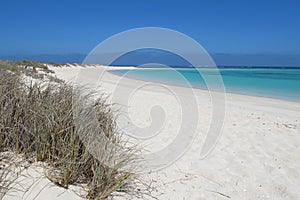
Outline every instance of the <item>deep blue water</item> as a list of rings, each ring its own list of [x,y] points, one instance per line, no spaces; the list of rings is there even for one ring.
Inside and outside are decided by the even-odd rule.
[[[190,69],[186,68],[184,69],[154,69],[114,70],[110,72],[114,74],[130,78],[156,82],[187,87],[191,86],[195,88],[208,89],[205,80],[209,80],[209,88],[216,90],[220,90],[221,86],[217,80],[223,80],[225,91],[227,92],[250,95],[282,99],[294,101],[300,101],[300,68],[291,69],[269,68],[244,68],[218,69],[220,70],[206,68],[200,69]]]

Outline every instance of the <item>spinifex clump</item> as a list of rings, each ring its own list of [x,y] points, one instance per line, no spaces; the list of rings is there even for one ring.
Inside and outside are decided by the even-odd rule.
[[[0,69],[0,151],[12,151],[18,153],[22,153],[28,158],[34,156],[36,161],[41,161],[45,162],[49,165],[51,170],[46,174],[48,178],[58,185],[67,188],[69,184],[79,184],[87,185],[88,189],[88,198],[93,199],[97,198],[101,199],[106,197],[121,186],[125,180],[131,177],[131,173],[120,169],[131,164],[133,153],[132,149],[125,148],[125,144],[123,144],[117,131],[115,120],[110,105],[106,104],[106,99],[101,96],[91,105],[98,119],[99,127],[98,133],[106,136],[105,138],[122,148],[122,153],[102,148],[100,156],[111,157],[117,162],[112,166],[106,166],[97,159],[92,156],[88,149],[79,136],[77,127],[75,125],[72,106],[75,103],[82,103],[80,98],[74,102],[72,96],[75,91],[80,93],[81,88],[75,90],[72,86],[64,83],[38,82],[29,84],[25,84],[20,74]],[[95,95],[89,94],[85,96],[85,99]],[[99,146],[104,146],[100,142]]]

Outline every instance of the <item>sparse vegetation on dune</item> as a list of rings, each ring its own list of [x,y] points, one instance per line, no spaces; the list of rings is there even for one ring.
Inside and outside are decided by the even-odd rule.
[[[96,133],[105,135],[105,139],[123,149],[123,153],[117,152],[117,149],[105,149],[106,141],[97,140],[99,146],[104,146],[99,155],[115,159],[114,166],[107,166],[91,154],[86,144],[82,142],[78,132],[84,130],[84,126],[78,129],[75,124],[72,104],[79,104],[95,95],[90,93],[81,98],[72,98],[75,93],[81,93],[82,88],[75,89],[70,85],[61,82],[57,83],[50,82],[46,83],[25,84],[19,73],[15,73],[19,71],[18,65],[33,65],[32,63],[22,62],[17,64],[1,61],[0,78],[0,152],[11,151],[17,153],[22,153],[26,158],[44,162],[49,166],[46,175],[53,182],[62,187],[67,188],[71,184],[80,184],[85,185],[88,189],[87,198],[92,199],[103,199],[107,197],[114,191],[118,189],[132,176],[131,172],[121,170],[124,166],[128,169],[132,163],[134,153],[132,149],[126,148],[118,132],[112,110],[101,95],[90,105],[92,109],[87,109],[86,113],[96,111],[99,130]],[[37,66],[43,68],[42,64]],[[90,124],[83,124],[88,127]]]
[[[29,77],[31,77],[37,79],[43,79],[46,77],[52,80],[52,81],[61,82],[61,81],[52,76],[49,75],[54,73],[55,72],[48,68],[47,64],[35,61],[30,61],[26,60],[15,62],[7,60],[0,60],[0,69],[9,71],[20,74],[23,74]]]

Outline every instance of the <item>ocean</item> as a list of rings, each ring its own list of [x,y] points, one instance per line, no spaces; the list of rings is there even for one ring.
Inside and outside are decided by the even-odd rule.
[[[214,83],[214,80],[223,80],[225,92],[234,93],[247,95],[258,96],[295,101],[300,101],[300,68],[236,68],[221,68],[217,69],[203,68],[148,68],[128,70],[111,70],[110,72],[117,75],[135,79],[185,87],[191,87],[203,89],[222,90],[222,85],[218,84],[211,84],[207,87],[205,80],[210,80],[209,83]]]

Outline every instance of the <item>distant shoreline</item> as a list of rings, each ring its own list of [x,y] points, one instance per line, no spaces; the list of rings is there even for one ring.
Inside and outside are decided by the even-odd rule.
[[[184,68],[180,67],[176,68],[161,68],[157,67],[153,68],[123,67],[117,66],[119,67],[109,67],[108,72],[118,76],[126,76],[127,78],[144,81],[162,83],[160,84],[173,85],[183,87],[190,87],[207,90],[207,84],[200,74],[203,73],[211,77],[218,74],[222,76],[222,80],[224,85],[224,92],[244,95],[261,97],[275,99],[279,99],[292,102],[299,102],[300,98],[298,93],[299,89],[298,85],[300,84],[299,80],[300,70],[298,69],[251,68]],[[184,81],[177,80],[173,73],[169,74],[165,79],[164,72],[169,70],[173,71],[177,71],[190,83],[188,84]],[[218,91],[223,89],[218,87],[214,89],[212,87],[211,90]],[[132,73],[127,74],[130,70]],[[199,73],[195,72],[199,70]]]
[[[210,68],[227,69],[300,69],[300,65],[299,67],[283,66],[222,66],[224,65],[218,66],[204,67],[182,66],[170,66],[166,67],[154,66],[153,67],[149,66],[137,67],[140,65],[108,65],[111,67],[125,67],[123,68],[130,67],[143,68],[147,69],[156,68]]]

